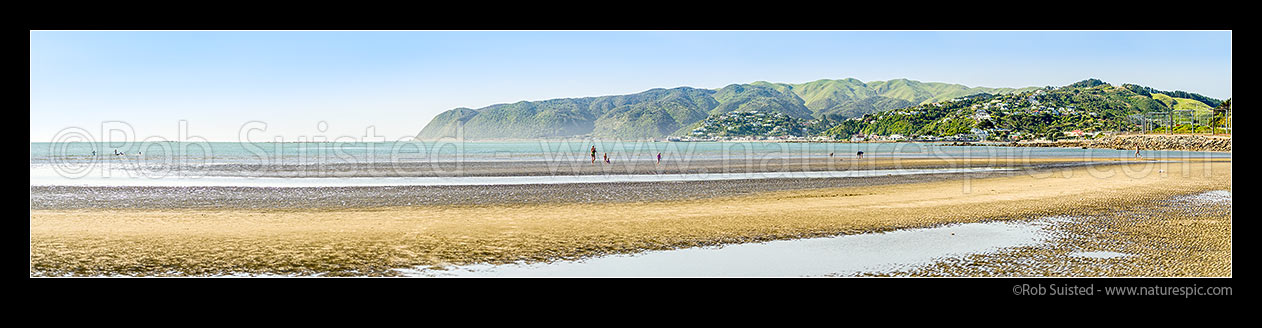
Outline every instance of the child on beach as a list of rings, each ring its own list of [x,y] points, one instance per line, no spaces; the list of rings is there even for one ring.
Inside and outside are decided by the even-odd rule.
[[[604,153],[604,161],[606,164],[610,164],[610,161],[607,153]]]

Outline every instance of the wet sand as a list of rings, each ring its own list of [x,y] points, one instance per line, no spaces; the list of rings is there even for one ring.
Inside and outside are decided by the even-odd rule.
[[[1018,247],[996,252],[941,259],[934,264],[915,269],[859,274],[871,276],[1059,277],[1232,277],[1232,204],[1230,191],[1219,190],[1202,193],[1177,196],[1170,199],[1147,201],[1124,210],[1095,210],[1075,211],[1053,218],[1055,236],[1046,244],[1035,247]]]
[[[824,178],[769,178],[683,181],[494,185],[309,187],[232,187],[226,186],[202,187],[118,186],[31,186],[31,209],[168,209],[191,208],[245,209],[290,208],[365,208],[434,205],[536,204],[543,203],[613,203],[686,200],[745,195],[763,192],[882,185],[927,182],[954,179],[971,179],[1036,173],[1067,167],[1092,165],[1074,162],[1052,163],[1031,164],[1019,170],[960,173],[942,173]]]
[[[680,200],[630,200],[611,202],[498,203],[326,208],[227,208],[33,209],[31,215],[31,275],[191,275],[264,274],[329,275],[395,275],[394,269],[424,266],[438,267],[482,263],[534,262],[722,244],[851,234],[992,220],[1019,220],[1095,210],[1121,210],[1180,195],[1215,190],[1230,190],[1231,162],[1227,160],[1183,163],[1149,163],[1047,169],[999,176],[918,180],[902,176],[882,185],[857,184],[828,188],[771,190]],[[1211,276],[1223,270],[1210,264],[1182,274]],[[1173,233],[1167,230],[1143,230],[1139,232],[1160,235]]]

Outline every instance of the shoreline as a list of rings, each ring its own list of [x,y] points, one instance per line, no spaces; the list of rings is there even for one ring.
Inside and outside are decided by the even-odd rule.
[[[218,164],[163,167],[155,172],[160,176],[275,178],[372,177],[394,178],[415,177],[444,177],[571,176],[678,174],[811,172],[898,169],[950,169],[992,167],[999,168],[1017,168],[1051,164],[1137,160],[1220,160],[1225,158],[1191,157],[1156,157],[1141,159],[1118,157],[997,157],[980,154],[976,157],[932,157],[885,156],[879,154],[866,154],[862,160],[850,155],[838,155],[831,159],[825,154],[814,157],[776,158],[709,159],[684,161],[664,160],[660,165],[651,160],[644,159],[620,160],[609,164],[581,161],[460,162],[408,163],[334,163],[312,164]],[[144,166],[122,168],[134,172],[150,172]]]
[[[450,205],[325,209],[86,209],[31,211],[31,275],[223,275],[237,273],[259,274],[394,275],[394,269],[424,266],[436,267],[482,263],[540,262],[656,250],[885,231],[992,220],[1012,220],[1123,209],[1179,195],[1231,188],[1231,162],[1164,162],[1061,168],[1033,174],[817,189],[772,191],[701,199],[592,204],[577,203]]]
[[[776,191],[871,186],[1037,174],[1065,168],[1082,167],[1103,167],[1136,163],[1168,163],[1156,161],[1125,161],[1083,162],[1068,160],[1054,160],[1021,165],[1001,166],[1007,169],[967,172],[932,172],[913,174],[878,174],[862,176],[798,177],[787,171],[783,177],[758,177],[754,174],[747,178],[675,181],[609,181],[520,184],[341,186],[124,186],[34,185],[30,188],[32,210],[78,209],[171,209],[190,208],[213,209],[300,209],[321,208],[334,209],[350,207],[377,208],[399,206],[524,204],[547,203],[586,203],[593,204],[704,199]],[[984,162],[951,165],[967,167],[985,167]]]

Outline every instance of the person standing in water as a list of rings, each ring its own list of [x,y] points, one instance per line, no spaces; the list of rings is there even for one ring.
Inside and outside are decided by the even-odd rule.
[[[610,161],[607,153],[603,153],[604,161],[606,164],[610,164]]]
[[[591,163],[594,164],[596,157],[597,150],[595,146],[593,145],[591,148],[591,159],[592,159]]]
[[[863,157],[864,152],[862,151],[858,151],[857,154],[858,158],[860,159],[864,158]]]
[[[1140,153],[1140,149],[1138,145],[1136,149],[1135,156],[1137,158],[1141,158],[1142,160],[1142,155]]]
[[[659,152],[657,155],[657,164],[660,164],[662,156],[663,155]]]

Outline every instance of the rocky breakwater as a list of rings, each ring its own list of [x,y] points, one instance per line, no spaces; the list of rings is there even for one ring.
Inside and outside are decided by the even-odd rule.
[[[1231,152],[1231,137],[1223,136],[1183,135],[1123,135],[1121,136],[1112,136],[1094,140],[1096,148],[1128,149],[1157,150],[1209,151]]]
[[[954,143],[949,145],[972,146],[1002,146],[1025,147],[1057,147],[1114,149],[1131,150],[1135,149],[1148,150],[1212,151],[1231,152],[1231,136],[1185,135],[1118,135],[1116,136],[1108,136],[1097,139],[1077,140],[1042,141],[1029,141],[1002,143]]]

